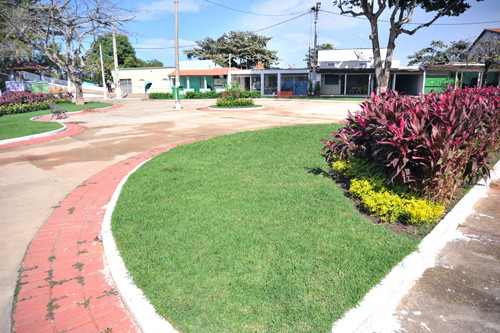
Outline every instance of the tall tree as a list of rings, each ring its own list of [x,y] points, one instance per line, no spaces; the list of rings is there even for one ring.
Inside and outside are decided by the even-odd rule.
[[[67,74],[70,80],[75,84],[77,104],[84,104],[82,85],[83,72],[85,68],[85,64],[91,52],[90,46],[97,36],[107,34],[115,24],[117,30],[123,30],[123,23],[131,18],[123,16],[124,10],[117,7],[109,0],[43,0],[25,2],[13,5],[14,10],[8,11],[4,10],[0,11],[0,16],[15,32],[22,41],[33,46],[42,52],[63,71]],[[10,2],[15,0],[6,0]]]
[[[100,57],[99,45],[102,45],[103,60],[105,72],[105,80],[113,81],[111,70],[114,69],[114,59],[112,39],[112,33],[109,33],[97,38],[95,42],[93,42],[86,66],[85,77],[92,82],[102,83],[102,79]],[[135,51],[127,36],[122,34],[116,34],[117,55],[118,65],[120,67],[136,67],[138,60],[136,57]]]
[[[212,60],[225,67],[229,66],[239,68],[252,68],[256,66],[258,62],[262,62],[265,68],[270,68],[270,66],[278,62],[277,51],[267,50],[267,42],[273,38],[261,36],[249,31],[232,31],[228,34],[225,33],[215,41],[210,37],[194,42],[199,46],[193,49],[183,51],[189,58],[206,59]]]
[[[470,50],[469,60],[473,62],[484,63],[484,68],[482,77],[481,82],[477,82],[479,86],[486,85],[487,83],[487,77],[488,73],[491,68],[500,68],[500,38],[497,34],[496,38],[486,39],[481,39],[476,41]]]
[[[438,19],[445,16],[458,16],[466,11],[471,6],[464,0],[360,0],[334,0],[333,4],[339,7],[342,14],[348,14],[356,17],[360,16],[364,16],[368,19],[371,29],[371,33],[370,38],[372,42],[372,48],[374,56],[376,81],[377,81],[377,92],[383,92],[387,90],[394,50],[396,46],[395,42],[398,36],[402,34],[412,35],[422,28],[430,26]],[[379,20],[382,14],[386,10],[390,12],[390,24],[389,35],[387,43],[387,53],[384,60],[381,56],[381,49],[379,37]],[[410,23],[415,9],[421,9],[429,13],[433,13],[433,18],[426,22],[419,24],[414,29],[406,29],[405,24]]]
[[[306,57],[302,60],[306,61],[307,67],[311,67],[313,62],[314,58],[313,50],[309,50],[309,53],[304,56]],[[332,44],[328,43],[323,43],[325,44],[318,45],[316,52],[316,60],[317,58],[319,49],[320,50],[333,50],[334,48],[334,46]]]
[[[450,47],[441,41],[432,41],[429,47],[424,48],[407,57],[412,60],[408,64],[409,66],[418,64],[427,65],[444,64],[452,62],[465,62],[467,58],[469,43],[464,40],[452,41]]]

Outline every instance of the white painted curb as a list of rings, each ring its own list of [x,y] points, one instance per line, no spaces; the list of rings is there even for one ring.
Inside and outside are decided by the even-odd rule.
[[[356,307],[348,311],[341,319],[334,323],[331,333],[342,333],[391,332],[393,328],[397,328],[397,323],[388,323],[403,296],[407,293],[426,269],[434,266],[436,254],[450,241],[462,236],[457,230],[460,224],[464,222],[465,218],[473,212],[473,207],[478,200],[485,195],[491,180],[500,176],[500,162],[498,162],[491,172],[491,177],[486,181],[482,180],[473,187],[420,243],[417,250],[409,255],[392,270],[383,280],[370,291]]]
[[[49,136],[57,134],[67,129],[67,126],[63,124],[59,123],[63,126],[62,128],[55,130],[47,132],[36,134],[20,137],[2,140],[0,140],[0,146],[3,145],[12,143],[16,142],[29,140],[37,138]],[[31,118],[30,120],[33,121],[40,118],[48,116],[46,115],[41,115],[43,116],[39,116]]]
[[[30,135],[21,137],[14,138],[2,140],[0,140],[0,146],[3,145],[12,143],[16,142],[25,141],[37,138],[49,136],[57,134],[67,129],[67,126],[63,124],[58,122],[58,123],[62,125],[63,127],[59,129],[47,132]],[[40,118],[51,116],[51,114],[47,114],[45,115],[37,116],[29,119],[32,121],[34,121]],[[67,114],[73,114],[81,112],[81,111],[82,110],[78,111],[67,112]],[[92,109],[93,110],[102,110],[110,107],[102,107],[104,108]],[[111,107],[115,105],[114,103]]]
[[[143,164],[150,160],[149,159],[140,164],[124,177],[116,189],[106,209],[103,220],[102,231],[102,236],[105,258],[113,279],[127,307],[132,314],[136,322],[144,333],[177,333],[173,326],[155,312],[156,311],[144,294],[134,283],[128,272],[117,248],[111,229],[111,219],[113,211],[115,207],[123,186],[131,174],[138,170]]]

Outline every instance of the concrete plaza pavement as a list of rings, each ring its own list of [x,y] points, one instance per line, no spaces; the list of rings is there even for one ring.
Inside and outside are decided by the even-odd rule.
[[[208,111],[204,110],[212,101],[183,100],[181,110],[173,110],[173,101],[142,101],[138,99],[125,99],[120,101],[122,108],[106,111],[72,114],[62,122],[85,126],[86,130],[76,135],[46,142],[2,149],[0,145],[0,254],[0,302],[0,332],[11,332],[12,303],[21,264],[30,243],[58,205],[83,182],[104,169],[126,159],[157,148],[194,139],[223,135],[237,132],[282,126],[338,122],[345,118],[348,110],[354,111],[358,109],[358,102],[302,101],[284,101],[264,100],[257,102],[267,107],[263,110],[253,111]]]

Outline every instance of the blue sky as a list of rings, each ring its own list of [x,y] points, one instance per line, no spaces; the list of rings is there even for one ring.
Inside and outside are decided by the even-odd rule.
[[[193,45],[194,41],[210,37],[214,39],[229,31],[254,31],[268,27],[287,20],[288,22],[256,32],[259,34],[274,38],[267,44],[269,49],[278,51],[278,56],[281,60],[279,66],[285,68],[293,66],[298,68],[305,67],[304,57],[309,47],[314,45],[314,14],[310,9],[315,6],[317,0],[255,0],[251,1],[233,0],[179,0],[179,45]],[[137,56],[144,60],[159,59],[167,67],[175,64],[174,45],[175,30],[174,0],[131,1],[125,0],[120,5],[131,10],[135,17],[127,26],[131,43],[136,49]],[[399,59],[404,66],[408,61],[407,56],[429,45],[432,40],[440,40],[446,43],[461,39],[474,40],[486,28],[500,28],[500,0],[486,0],[479,2],[468,0],[472,7],[459,17],[442,17],[432,26],[421,29],[411,36],[401,35],[397,38],[394,59]],[[371,48],[369,37],[371,32],[368,20],[333,14],[341,12],[328,1],[322,2],[318,23],[318,44],[329,43],[340,49],[365,47]],[[379,26],[381,45],[386,45],[389,25],[382,22]],[[432,16],[417,9],[414,14],[412,22],[426,22]],[[180,61],[186,59],[181,48]],[[478,22],[493,22],[481,24],[467,24]],[[382,19],[388,19],[387,13]]]

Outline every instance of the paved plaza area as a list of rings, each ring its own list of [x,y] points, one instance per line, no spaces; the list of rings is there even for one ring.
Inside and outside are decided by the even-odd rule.
[[[123,99],[119,102],[123,107],[109,110],[72,114],[61,122],[86,127],[82,133],[55,139],[39,139],[32,144],[0,147],[0,253],[9,254],[0,256],[0,331],[10,332],[12,302],[21,263],[31,242],[60,203],[84,182],[109,167],[134,156],[170,145],[196,139],[222,135],[238,132],[281,126],[338,122],[346,117],[347,109],[358,110],[358,103],[262,100],[265,110],[251,111],[203,111],[212,101],[184,100],[181,110],[173,110],[173,101],[147,101]]]
[[[315,101],[277,101],[266,99],[257,101],[266,108],[255,111],[210,111],[205,108],[214,101],[183,100],[181,110],[173,110],[173,101],[142,101],[138,99],[122,99],[117,107],[91,112],[76,113],[63,120],[69,129],[50,137],[0,145],[0,254],[0,315],[0,332],[106,332],[139,332],[137,323],[124,304],[103,257],[102,228],[104,212],[113,193],[122,179],[139,164],[178,145],[231,133],[282,126],[339,122],[347,116],[347,110],[356,111],[359,107],[357,102]],[[386,332],[500,332],[500,233],[500,186],[490,186],[474,207],[474,211],[460,226],[459,237],[449,242],[436,256],[435,264],[428,268],[402,299],[395,310],[379,320],[373,331]],[[19,276],[20,280],[17,307],[12,309],[14,293]],[[499,178],[493,183],[500,184]]]

